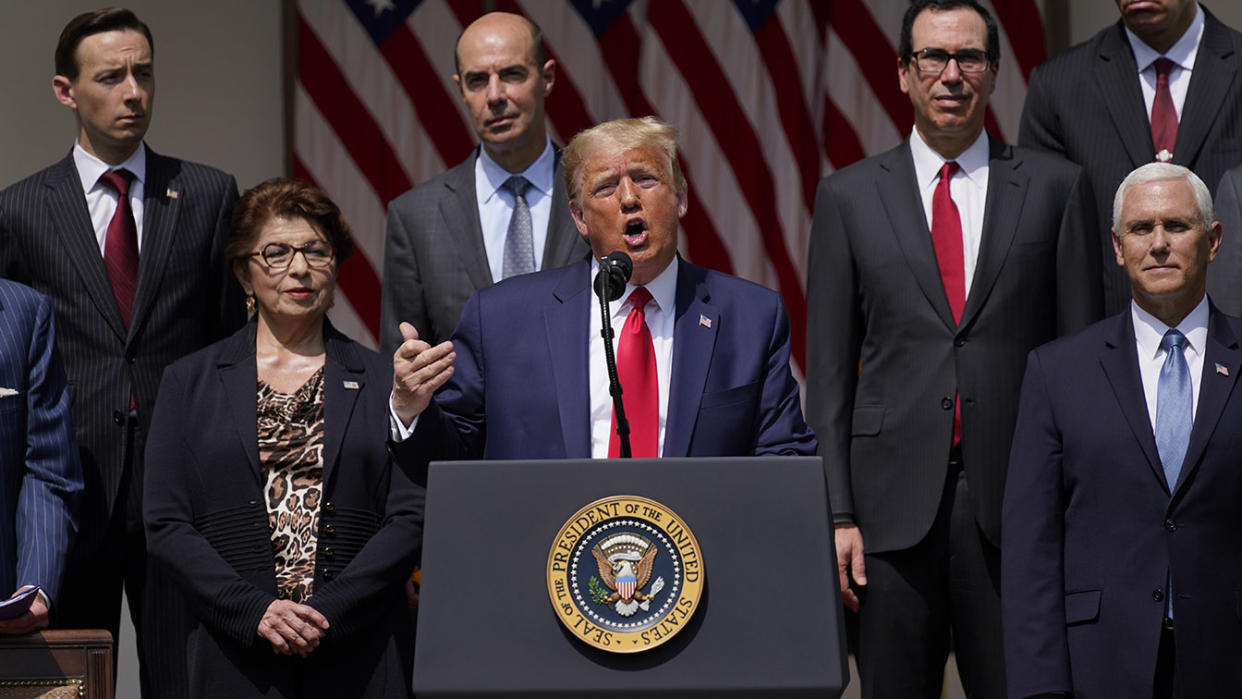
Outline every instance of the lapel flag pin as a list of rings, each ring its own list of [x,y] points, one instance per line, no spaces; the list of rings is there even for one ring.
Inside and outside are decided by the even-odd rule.
[[[169,188],[166,191],[166,197],[172,199],[177,199],[179,195],[179,191]]]
[[[1221,375],[1228,377],[1229,375],[1229,370],[1227,366],[1223,364],[1219,363],[1215,363],[1215,372]]]
[[[712,320],[705,315],[701,314],[699,320],[700,325],[709,329],[712,327]]]
[[[345,389],[352,390],[358,390],[360,387],[358,382],[351,380],[345,380],[343,383]]]

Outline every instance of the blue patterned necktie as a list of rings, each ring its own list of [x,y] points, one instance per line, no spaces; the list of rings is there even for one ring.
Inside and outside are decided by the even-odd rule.
[[[502,271],[502,279],[535,271],[534,260],[532,222],[530,210],[524,196],[525,191],[530,187],[530,182],[522,176],[511,176],[501,186],[514,195],[514,209],[510,221],[505,241]]]
[[[1160,372],[1158,381],[1155,432],[1156,443],[1170,492],[1176,487],[1187,449],[1192,425],[1192,384],[1189,370],[1184,354],[1187,338],[1176,329],[1170,329],[1161,339],[1161,346],[1166,352],[1165,360]]]

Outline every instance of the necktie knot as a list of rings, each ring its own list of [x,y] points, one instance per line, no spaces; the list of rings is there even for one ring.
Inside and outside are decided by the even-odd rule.
[[[1162,57],[1153,62],[1157,77],[1157,82],[1162,81],[1167,82],[1171,71],[1177,64],[1170,59]]]
[[[642,310],[645,306],[653,297],[646,287],[640,286],[634,289],[630,296],[629,300],[633,309]]]
[[[942,166],[939,177],[941,182],[946,182],[952,178],[960,168],[960,165],[955,161],[947,161]]]
[[[532,185],[524,176],[516,175],[508,178],[501,186],[512,194],[516,198],[524,198],[525,191]]]
[[[135,174],[123,168],[106,172],[99,178],[99,182],[112,189],[121,197],[128,196],[130,187],[135,177]]]
[[[1181,332],[1176,329],[1170,329],[1163,336],[1159,345],[1168,352],[1175,350],[1182,351],[1188,343],[1187,339]]]

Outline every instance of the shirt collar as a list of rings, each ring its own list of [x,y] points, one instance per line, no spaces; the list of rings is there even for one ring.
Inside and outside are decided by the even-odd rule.
[[[509,173],[489,156],[484,148],[479,148],[479,160],[481,165],[483,178],[487,185],[485,202],[492,198],[505,181],[516,174],[525,177],[535,189],[548,196],[552,193],[554,182],[555,156],[550,140],[545,136],[545,147],[541,154],[527,169],[520,173]]]
[[[935,182],[944,163],[949,161],[930,147],[915,128],[909,141],[914,163],[916,179],[921,191]],[[969,147],[954,160],[958,163],[961,172],[977,186],[985,186],[985,182],[979,182],[980,172],[988,166],[990,156],[989,143],[985,129]]]
[[[132,173],[136,181],[141,182],[145,185],[145,172],[146,158],[145,143],[141,142],[139,146],[131,156],[120,164],[114,167],[109,165],[85,150],[79,142],[75,141],[73,156],[76,168],[80,178],[84,193],[89,193],[98,183],[99,178],[106,172],[119,169],[126,169]]]
[[[1168,58],[1180,67],[1187,70],[1193,70],[1199,44],[1205,28],[1205,17],[1202,7],[1196,3],[1195,16],[1192,23],[1174,45],[1164,54],[1159,53],[1145,43],[1126,26],[1125,32],[1133,53],[1140,73],[1148,69],[1155,60],[1162,57]]]
[[[675,255],[674,259],[664,270],[645,286],[661,312],[672,313],[675,302],[678,272],[680,261],[680,255]],[[618,319],[629,313],[626,304],[636,285],[627,282],[626,288],[619,300],[610,306],[613,319]],[[599,261],[593,257],[591,264],[590,278],[593,280],[599,269]]]
[[[1132,300],[1131,307],[1138,350],[1141,359],[1153,359],[1157,357],[1160,350],[1161,339],[1170,328]],[[1206,343],[1207,327],[1209,316],[1209,306],[1206,294],[1198,304],[1176,327],[1188,340],[1189,347],[1197,353],[1202,354]]]

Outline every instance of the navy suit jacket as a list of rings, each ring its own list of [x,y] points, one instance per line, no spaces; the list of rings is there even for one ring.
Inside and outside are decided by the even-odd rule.
[[[0,279],[0,395],[0,529],[0,598],[7,597],[18,585],[37,584],[54,604],[57,599],[70,543],[76,529],[78,500],[84,483],[70,416],[66,376],[55,347],[55,331],[51,304],[46,297],[16,282]]]
[[[163,378],[148,440],[144,512],[150,555],[164,564],[187,598],[200,624],[191,636],[188,651],[191,697],[303,696],[307,697],[408,696],[414,634],[402,587],[421,551],[423,490],[395,466],[387,446],[389,438],[388,398],[392,387],[391,360],[353,343],[328,325],[325,329],[323,476],[313,593],[306,603],[320,611],[331,624],[326,638],[304,663],[273,654],[269,643],[256,635],[259,621],[277,593],[265,491],[266,481],[258,453],[254,322],[233,335],[170,365]]]
[[[1178,481],[1170,488],[1164,476],[1142,388],[1130,310],[1033,351],[1028,359],[1003,511],[1002,599],[1008,686],[1012,698],[1053,691],[1072,692],[1075,699],[1151,696],[1163,615],[1166,574],[1172,572],[1177,697],[1242,696],[1242,535],[1242,393],[1236,387],[1242,368],[1242,321],[1211,308],[1199,397],[1187,454]]]
[[[474,293],[452,338],[456,352],[455,373],[418,422],[411,445],[422,459],[502,459],[587,458],[591,457],[588,350],[590,303],[599,303],[591,289],[589,261],[510,279]],[[788,318],[779,294],[749,282],[681,261],[677,282],[672,366],[663,456],[668,457],[778,454],[813,455],[817,442],[802,418],[798,387],[789,370],[790,342]]]

